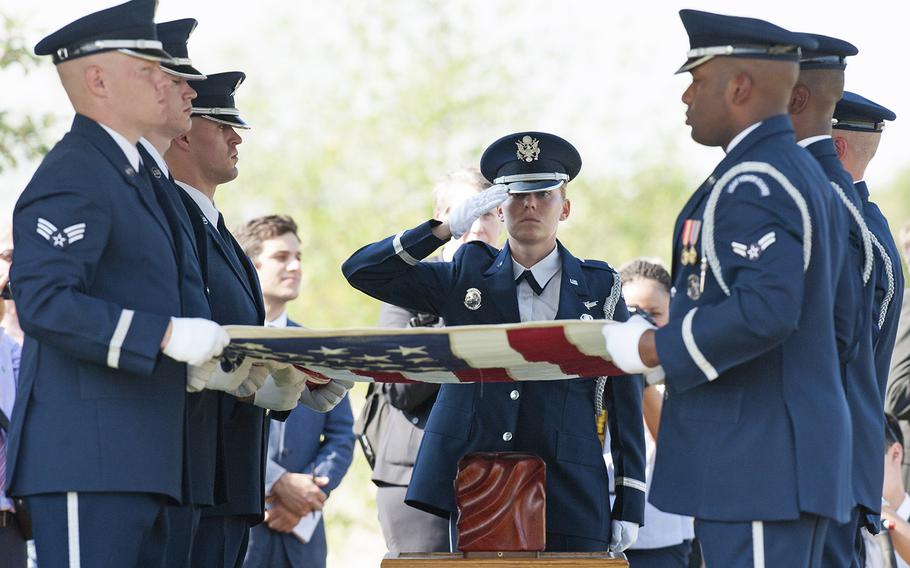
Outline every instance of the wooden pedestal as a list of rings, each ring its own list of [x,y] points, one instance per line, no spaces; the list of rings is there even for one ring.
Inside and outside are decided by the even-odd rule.
[[[544,552],[525,556],[502,556],[481,556],[476,553],[467,555],[460,553],[413,553],[389,554],[382,561],[381,568],[523,568],[527,567],[538,568],[627,568],[628,564],[624,555],[604,552],[600,553],[550,553]]]

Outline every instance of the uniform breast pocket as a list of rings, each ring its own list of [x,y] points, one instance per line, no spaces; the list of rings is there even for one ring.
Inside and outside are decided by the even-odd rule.
[[[677,395],[681,418],[691,420],[725,423],[737,423],[740,418],[744,388],[740,385],[717,382],[700,386],[682,395]]]
[[[605,470],[605,465],[599,440],[596,436],[582,436],[560,432],[557,439],[556,458],[559,461],[569,462]]]
[[[434,433],[461,440],[468,440],[472,429],[473,413],[462,410],[458,408],[442,405],[437,402],[433,409],[427,422],[425,430]]]
[[[139,375],[96,365],[81,365],[76,369],[79,378],[80,392],[82,399],[131,399],[142,398],[146,399],[159,397],[166,393],[160,377]]]

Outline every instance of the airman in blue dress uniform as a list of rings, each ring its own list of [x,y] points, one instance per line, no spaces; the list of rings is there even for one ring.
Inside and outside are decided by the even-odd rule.
[[[793,128],[786,112],[797,78],[800,49],[816,49],[816,40],[760,20],[684,10],[680,14],[690,40],[689,59],[679,71],[691,71],[693,80],[683,97],[693,138],[701,144],[724,147],[726,156],[686,204],[675,224],[672,272],[675,290],[668,325],[658,330],[634,317],[624,324],[604,328],[608,350],[618,366],[628,372],[646,372],[649,382],[664,373],[667,386],[650,501],[662,510],[694,516],[706,563],[710,566],[818,566],[828,519],[845,522],[852,507],[850,419],[839,369],[834,317],[835,273],[846,257],[846,243],[830,219],[842,207],[818,163],[796,144]]]
[[[163,549],[169,537],[166,512],[170,504],[188,499],[184,447],[187,362],[201,364],[219,354],[229,339],[221,327],[186,308],[177,238],[151,183],[148,163],[142,163],[136,145],[141,135],[164,123],[163,89],[169,80],[158,65],[171,59],[155,35],[153,0],[135,0],[81,18],[43,39],[34,49],[37,55],[52,55],[62,82],[77,114],[70,132],[48,153],[20,198],[14,213],[16,263],[11,271],[20,321],[27,335],[22,359],[21,382],[12,422],[8,466],[10,494],[25,496],[33,516],[37,557],[42,566],[164,566]]]
[[[162,70],[169,76],[170,82],[166,89],[167,122],[140,138],[139,150],[144,164],[148,164],[153,187],[172,228],[180,259],[182,302],[185,314],[212,319],[205,282],[205,274],[192,224],[180,197],[182,190],[176,185],[163,157],[174,138],[186,133],[191,127],[189,106],[196,93],[187,83],[187,79],[202,80],[206,77],[195,67],[189,57],[187,43],[198,22],[193,19],[183,19],[156,24],[157,34],[165,49],[173,58],[162,65]],[[219,471],[220,406],[218,393],[209,389],[187,394],[185,457],[188,469],[189,500],[168,510],[171,535],[167,545],[167,566],[177,568],[190,565],[190,552],[202,508],[225,501],[224,471]]]
[[[835,321],[843,382],[850,411],[853,435],[853,477],[855,506],[848,523],[830,524],[826,535],[823,566],[861,566],[860,523],[861,511],[877,513],[880,507],[883,472],[881,455],[884,451],[883,440],[882,390],[875,375],[870,326],[874,284],[871,280],[873,255],[871,239],[862,212],[862,205],[853,185],[852,178],[838,159],[831,133],[832,119],[836,103],[842,96],[847,57],[857,55],[858,49],[848,42],[824,35],[810,34],[818,43],[817,49],[803,51],[800,63],[800,75],[792,96],[789,110],[799,145],[805,147],[821,166],[842,205],[840,219],[833,215],[832,222],[843,228],[838,231],[848,243],[848,256],[845,267],[832,277],[837,279]]]
[[[847,91],[837,105],[834,114],[833,137],[838,155],[852,179],[862,205],[862,212],[870,232],[873,254],[873,283],[870,322],[871,348],[875,374],[880,398],[877,408],[883,407],[891,356],[895,343],[899,316],[902,308],[904,281],[899,252],[886,219],[876,204],[870,200],[869,190],[863,178],[867,166],[877,150],[885,122],[895,120],[896,116],[892,111],[857,94]],[[879,524],[878,509],[864,510],[861,521],[874,532]],[[880,475],[876,480],[881,487],[881,468],[875,461],[870,467]],[[863,443],[872,445],[871,439]],[[882,448],[880,443],[872,447]]]
[[[897,119],[894,112],[853,92],[845,91],[843,98],[837,104],[834,115],[834,139],[838,154],[853,179],[856,190],[861,200],[865,219],[872,236],[874,256],[875,299],[871,316],[873,320],[872,331],[876,373],[883,389],[886,382],[902,301],[904,282],[900,256],[887,221],[879,208],[870,198],[870,191],[863,178],[866,167],[877,149],[886,122]]]
[[[354,287],[382,301],[442,317],[449,326],[555,319],[628,319],[618,274],[605,262],[577,259],[556,238],[557,224],[568,216],[571,204],[565,197],[565,184],[576,177],[582,161],[574,146],[553,134],[524,132],[503,137],[488,148],[481,159],[481,172],[494,186],[472,197],[450,214],[447,223],[432,220],[360,249],[343,264],[343,273]],[[407,495],[408,504],[448,518],[456,511],[453,485],[459,458],[475,451],[527,451],[542,457],[547,465],[547,550],[621,550],[632,544],[644,517],[644,444],[641,405],[642,387],[639,378],[622,376],[603,380],[579,379],[551,382],[443,385],[428,420]],[[420,262],[451,238],[461,236],[478,217],[496,207],[507,224],[509,239],[501,251],[478,241],[463,244],[451,262]],[[617,476],[616,500],[611,512],[608,482],[594,420],[600,398],[608,411]]]

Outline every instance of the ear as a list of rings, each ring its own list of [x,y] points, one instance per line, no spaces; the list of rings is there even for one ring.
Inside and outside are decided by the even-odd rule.
[[[566,220],[569,216],[571,208],[571,203],[569,199],[563,199],[562,210],[559,220],[562,221]]]
[[[104,80],[104,72],[101,66],[97,65],[88,65],[84,71],[84,80],[86,87],[93,96],[101,98],[106,98],[108,94],[107,90],[107,86]]]
[[[183,151],[189,151],[189,146],[188,133],[179,136],[173,139],[172,140],[170,148],[178,148]]]
[[[844,160],[846,156],[848,149],[848,145],[847,140],[843,137],[833,133],[832,137],[835,147],[839,159]]]
[[[739,72],[728,84],[728,96],[731,103],[737,106],[742,104],[749,100],[753,86],[753,81],[750,75],[744,72]]]
[[[791,98],[788,107],[789,114],[793,115],[797,115],[803,112],[808,105],[810,94],[809,88],[803,84],[797,84],[793,89],[791,93]]]
[[[502,206],[500,205],[501,206],[497,206],[497,214],[500,221],[500,222],[504,222],[504,216]]]

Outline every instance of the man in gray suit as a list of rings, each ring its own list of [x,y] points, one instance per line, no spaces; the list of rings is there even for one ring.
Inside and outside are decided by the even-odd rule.
[[[391,553],[450,551],[449,522],[445,519],[406,505],[404,501],[416,457],[423,435],[423,430],[439,389],[436,384],[374,384],[370,392],[387,410],[380,415],[380,424],[372,476],[372,480],[377,486],[377,502],[378,516],[387,547]],[[465,199],[489,187],[489,183],[476,168],[466,168],[454,171],[438,182],[433,189],[435,204],[434,218],[444,221],[450,212]],[[498,247],[502,223],[492,210],[475,222],[471,229],[460,238],[449,241],[442,249],[440,258],[449,262],[463,242],[479,240]],[[383,303],[379,320],[379,327],[407,327],[440,326],[444,323],[434,316],[414,312]]]
[[[885,410],[897,417],[900,423],[904,441],[904,456],[910,451],[910,288],[904,290],[904,296],[895,344],[892,356],[885,402]],[[899,245],[905,261],[910,267],[910,220],[902,226],[899,236]],[[905,459],[902,467],[905,486],[910,485],[910,463]]]

